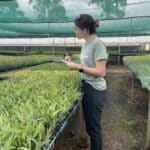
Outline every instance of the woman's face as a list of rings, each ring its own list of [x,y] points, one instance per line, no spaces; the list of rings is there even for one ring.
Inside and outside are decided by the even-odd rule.
[[[77,26],[75,24],[74,30],[76,37],[80,39],[83,39],[85,35],[85,31],[81,29]]]

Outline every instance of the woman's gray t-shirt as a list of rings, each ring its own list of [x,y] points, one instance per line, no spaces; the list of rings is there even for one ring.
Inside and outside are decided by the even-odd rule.
[[[98,37],[95,37],[95,39],[88,43],[84,43],[81,50],[80,61],[82,66],[83,65],[85,67],[95,67],[96,65],[96,61],[101,60],[109,59],[108,58],[108,56],[105,45],[104,44]],[[107,87],[105,79],[102,77],[97,77],[92,75],[84,74],[86,73],[81,73],[81,79],[85,80],[87,82],[91,85],[94,86],[92,87],[98,90],[105,90]]]

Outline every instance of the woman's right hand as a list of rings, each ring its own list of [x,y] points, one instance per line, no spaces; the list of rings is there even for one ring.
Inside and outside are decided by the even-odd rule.
[[[65,58],[65,61],[70,62],[71,62],[71,57],[69,56],[65,56],[64,60]]]

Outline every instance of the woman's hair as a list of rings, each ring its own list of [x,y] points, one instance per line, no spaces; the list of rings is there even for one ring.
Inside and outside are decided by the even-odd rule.
[[[94,20],[93,17],[88,14],[80,14],[79,16],[75,18],[75,22],[74,20],[76,26],[83,30],[84,29],[86,29],[89,33],[90,34],[94,34],[96,32],[96,28],[99,27],[99,21],[98,20]]]

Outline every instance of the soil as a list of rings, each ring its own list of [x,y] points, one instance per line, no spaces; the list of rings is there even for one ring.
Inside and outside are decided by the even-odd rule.
[[[134,79],[134,86],[135,87],[131,86],[132,80],[132,74],[123,66],[115,65],[111,66],[109,65],[107,70],[107,74],[106,78],[108,85],[108,101],[105,106],[103,112],[102,122],[103,132],[103,144],[104,150],[143,150],[144,148],[146,133],[147,107],[148,99],[148,94],[146,90],[141,88],[140,82],[136,79]],[[54,146],[53,150],[90,150],[90,144],[88,135],[86,134],[84,120],[82,112],[82,108],[81,104],[77,111],[74,115],[70,120],[67,126],[61,134],[57,139]]]

